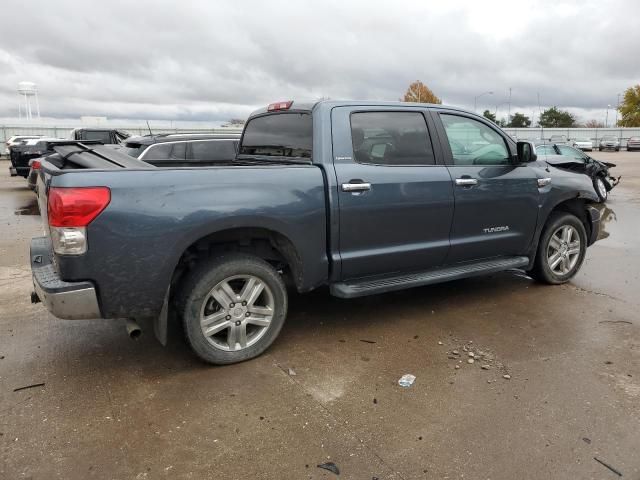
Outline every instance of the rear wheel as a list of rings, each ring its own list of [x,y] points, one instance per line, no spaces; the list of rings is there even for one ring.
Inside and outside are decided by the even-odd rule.
[[[604,180],[601,176],[598,176],[593,179],[593,184],[596,192],[601,201],[601,202],[605,202],[608,197],[608,191],[607,186]]]
[[[272,266],[260,258],[242,254],[230,254],[208,261],[192,273],[184,285],[178,307],[182,313],[187,340],[196,355],[206,362],[214,364],[230,364],[254,358],[266,350],[278,335],[285,321],[287,310],[287,292],[282,278]]]
[[[569,281],[577,272],[581,266],[586,252],[587,242],[587,237],[585,228],[581,221],[574,215],[564,212],[553,212],[550,217],[540,239],[533,270],[529,273],[537,280],[550,284],[560,284]]]

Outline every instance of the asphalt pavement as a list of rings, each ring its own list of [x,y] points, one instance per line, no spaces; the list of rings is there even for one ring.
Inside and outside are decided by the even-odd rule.
[[[607,479],[640,477],[640,153],[593,153],[594,157],[618,163],[622,181],[603,208],[602,239],[589,249],[583,269],[571,283],[554,287],[537,284],[521,273],[512,272],[353,300],[333,299],[326,290],[292,296],[288,321],[274,345],[261,357],[235,366],[213,367],[199,363],[183,341],[179,327],[171,325],[169,346],[163,348],[149,331],[136,342],[127,337],[123,320],[64,321],[53,318],[40,304],[30,304],[31,277],[28,259],[29,239],[43,231],[35,200],[22,178],[9,178],[7,161],[0,161],[0,479],[387,479]],[[403,374],[415,375],[413,386],[404,389],[396,383]],[[316,466],[328,462],[338,465],[340,476]]]

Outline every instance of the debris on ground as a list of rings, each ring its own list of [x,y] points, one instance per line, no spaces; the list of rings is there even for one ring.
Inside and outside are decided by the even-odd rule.
[[[411,374],[405,374],[398,380],[398,384],[403,387],[411,387],[416,379],[416,376],[415,376]]]
[[[590,439],[587,437],[583,437],[582,439],[585,443],[590,444],[591,444],[591,439]]]
[[[509,374],[505,374],[504,376],[503,374],[503,378],[508,380],[512,378],[511,377]]]
[[[601,460],[596,457],[593,457],[596,461],[608,469],[612,472],[620,477],[624,476],[623,475],[622,473],[610,465]]]
[[[443,345],[443,342],[442,341],[438,341],[438,345]]]
[[[328,462],[321,464],[317,465],[318,468],[324,469],[330,471],[336,475],[340,475],[340,472],[338,466],[333,462]]]
[[[376,342],[376,341],[364,339],[360,339],[359,341],[364,343],[375,344]]]
[[[292,368],[288,368],[288,374],[291,376],[295,376],[297,375],[294,369]]]
[[[45,386],[45,383],[34,383],[36,384],[32,384],[16,388],[13,391],[15,392],[23,390],[37,387],[41,387]]]
[[[467,363],[472,364],[476,361],[472,358],[469,358],[467,361]]]
[[[486,371],[496,369],[502,374],[506,375],[505,379],[510,379],[507,368],[500,362],[496,360],[496,356],[490,349],[473,344],[470,340],[463,344],[459,344],[457,347],[446,352],[448,359],[456,362],[454,367],[457,371],[466,363],[469,365],[477,364],[481,369]],[[453,342],[458,340],[454,337]],[[463,361],[466,357],[466,362]],[[489,381],[486,383],[493,383]]]
[[[485,370],[489,370],[490,369],[490,365],[486,364],[482,365],[481,368]]]

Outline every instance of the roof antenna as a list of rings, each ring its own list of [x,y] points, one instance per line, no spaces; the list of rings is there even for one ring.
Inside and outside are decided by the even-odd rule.
[[[148,120],[146,120],[147,125],[149,130],[150,135],[154,135],[153,134],[150,127]]]

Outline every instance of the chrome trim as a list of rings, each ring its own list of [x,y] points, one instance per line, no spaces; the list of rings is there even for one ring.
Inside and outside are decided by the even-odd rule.
[[[478,180],[473,178],[456,178],[455,181],[456,185],[461,186],[470,186],[478,184]]]
[[[34,275],[33,280],[34,288],[39,298],[48,311],[58,318],[63,319],[75,320],[80,319],[94,319],[101,318],[96,292],[94,287],[55,293],[46,293],[39,284]]]
[[[371,190],[371,183],[343,183],[341,187],[342,187],[342,191],[347,192],[356,192],[367,191]]]

